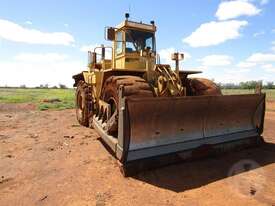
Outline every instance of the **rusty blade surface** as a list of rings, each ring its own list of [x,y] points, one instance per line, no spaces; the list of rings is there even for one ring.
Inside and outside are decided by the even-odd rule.
[[[211,144],[224,142],[238,139],[246,138],[249,136],[261,135],[262,129],[265,106],[265,94],[253,94],[251,95],[206,96],[190,97],[160,98],[126,98],[126,106],[128,127],[129,139],[128,152],[131,153],[137,151],[141,154],[141,151],[146,149],[151,152],[140,155],[136,155],[135,158],[152,156],[181,150],[180,145],[185,145],[182,143],[199,143],[192,145],[207,144]],[[156,154],[154,154],[154,148],[159,147]],[[160,147],[167,148],[162,151]],[[189,148],[181,148],[183,150]]]

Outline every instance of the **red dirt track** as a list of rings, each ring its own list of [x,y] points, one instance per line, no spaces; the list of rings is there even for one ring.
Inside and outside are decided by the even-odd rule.
[[[95,205],[99,206],[110,205],[166,205],[170,206],[179,205],[223,205],[275,205],[275,102],[268,102],[265,123],[264,139],[267,143],[260,147],[206,159],[174,165],[142,173],[133,177],[125,178],[120,173],[117,162],[101,143],[97,134],[94,130],[82,127],[77,123],[74,110],[52,111],[36,111],[32,105],[26,104],[15,105],[11,104],[0,104],[0,206],[31,205],[81,205]]]

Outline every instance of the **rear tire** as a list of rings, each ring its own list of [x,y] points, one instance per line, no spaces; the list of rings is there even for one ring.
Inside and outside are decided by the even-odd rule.
[[[88,84],[83,81],[79,81],[77,85],[76,94],[76,104],[75,102],[76,108],[76,113],[77,119],[80,125],[87,127],[89,126],[89,121],[91,110],[90,105],[91,101],[91,97],[89,89]]]
[[[201,78],[192,78],[194,79],[190,79],[190,83],[191,92],[193,96],[202,96],[206,95],[213,96],[217,96],[222,95],[222,93],[219,87],[212,81],[207,79]]]

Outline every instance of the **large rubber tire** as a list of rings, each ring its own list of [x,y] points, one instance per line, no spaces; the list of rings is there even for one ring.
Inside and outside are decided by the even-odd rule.
[[[153,97],[154,95],[152,88],[149,85],[143,78],[135,76],[110,76],[105,82],[103,87],[101,99],[110,104],[111,106],[111,117],[112,115],[116,115],[118,114],[118,110],[117,110],[119,102],[119,88],[122,84],[124,87],[124,96],[146,97]],[[117,126],[113,126],[113,130],[117,130]]]
[[[79,124],[88,127],[89,125],[89,119],[91,112],[90,104],[91,102],[91,96],[88,84],[83,81],[79,81],[77,85],[76,94],[76,104],[75,102],[76,108],[76,114]]]
[[[191,92],[193,96],[204,96],[202,95],[217,96],[222,95],[222,93],[219,87],[212,81],[207,79],[201,78],[192,78],[194,79],[190,79],[189,84],[190,84]]]
[[[143,78],[135,76],[131,76],[127,75],[128,76],[112,76],[108,78],[105,82],[102,93],[102,99],[108,102],[109,98],[112,97],[118,102],[118,94],[119,88],[122,84],[124,87],[124,96],[131,96],[148,97],[152,97],[153,95],[152,89],[149,85]]]

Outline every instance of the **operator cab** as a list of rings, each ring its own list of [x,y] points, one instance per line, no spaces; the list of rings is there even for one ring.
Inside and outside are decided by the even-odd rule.
[[[109,40],[113,40],[113,67],[117,69],[143,70],[146,70],[146,60],[140,56],[142,52],[146,52],[152,54],[149,61],[150,66],[154,66],[155,62],[156,47],[155,38],[156,27],[153,21],[151,21],[151,24],[145,24],[141,22],[140,23],[131,21],[128,20],[127,15],[125,20],[115,28],[110,28],[107,30],[112,30],[113,33],[111,38],[107,37]]]

